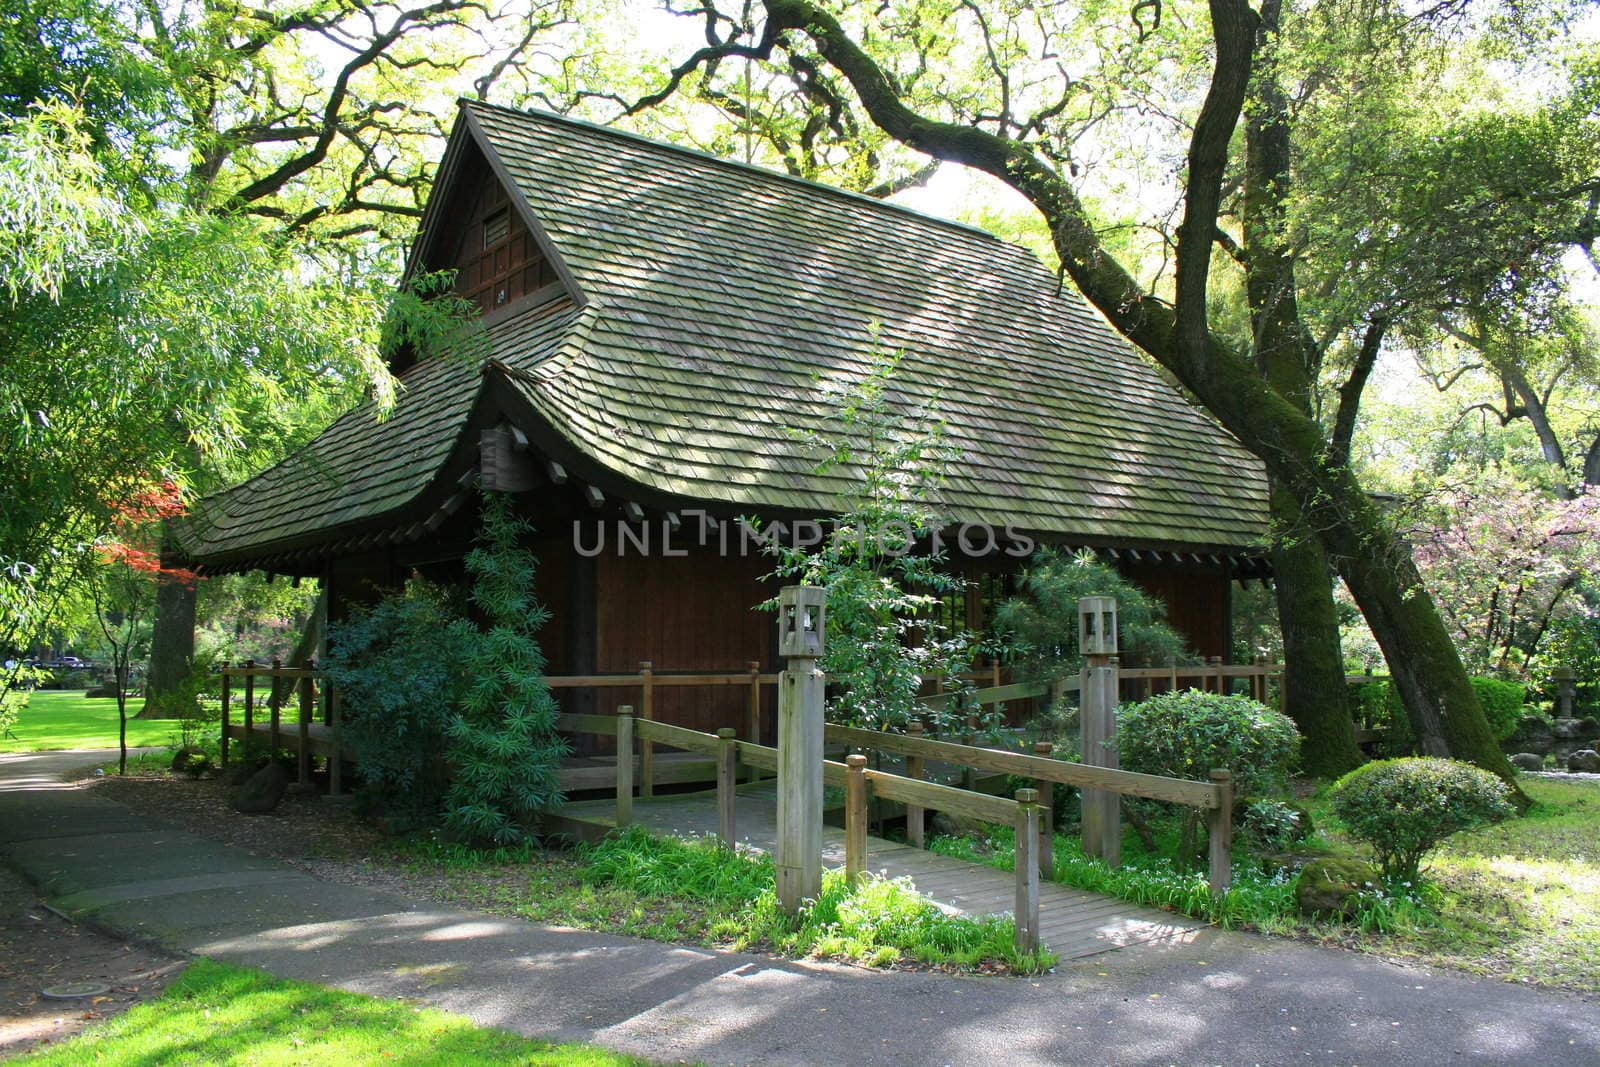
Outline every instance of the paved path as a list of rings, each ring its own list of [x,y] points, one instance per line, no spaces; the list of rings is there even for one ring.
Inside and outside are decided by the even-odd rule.
[[[1195,942],[1205,925],[1183,917],[1047,881],[1040,881],[1040,923],[1042,940],[1063,962],[1130,948],[1174,947]],[[939,855],[904,844],[868,836],[867,869],[894,878],[907,877],[926,894],[950,910],[974,914],[1010,913],[1016,904],[1015,878],[1010,872]],[[662,833],[716,834],[718,828],[715,791],[637,799],[633,811],[634,822]],[[742,844],[766,852],[775,848],[777,833],[775,781],[770,780],[738,787],[734,837]],[[585,822],[599,832],[615,827],[615,800],[597,800],[566,804],[561,813],[564,823]],[[829,866],[845,865],[845,837],[842,828],[824,827],[824,861]]]
[[[1354,954],[1207,930],[1183,950],[1110,953],[1033,980],[960,978],[816,966],[541,926],[320,881],[281,863],[188,834],[81,790],[54,788],[47,775],[70,767],[70,758],[0,756],[0,810],[0,852],[57,904],[82,918],[157,940],[170,947],[372,994],[411,997],[519,1032],[587,1041],[661,1060],[788,1064],[1385,1064],[1600,1065],[1600,1002],[1483,980],[1394,966]]]

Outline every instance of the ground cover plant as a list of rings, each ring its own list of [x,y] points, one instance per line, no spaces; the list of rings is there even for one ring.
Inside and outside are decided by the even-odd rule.
[[[826,873],[820,899],[792,919],[777,906],[771,858],[751,851],[726,849],[715,838],[684,839],[660,837],[635,827],[563,857],[526,848],[481,852],[427,837],[396,846],[396,854],[418,872],[441,873],[475,904],[541,922],[607,930],[671,941],[692,941],[738,949],[768,950],[790,956],[842,959],[875,966],[919,964],[965,970],[1003,970],[1032,974],[1055,964],[1050,953],[1021,954],[1014,947],[1014,924],[1009,917],[948,915],[904,880],[869,878],[852,888],[840,870]]]
[[[116,748],[118,740],[118,711],[116,701],[102,698],[85,698],[81,692],[41,690],[31,693],[9,732],[0,735],[0,751],[20,752],[86,748]],[[172,741],[177,726],[173,720],[144,720],[129,718],[127,725],[129,747],[146,747],[166,745]]]
[[[1057,834],[1055,878],[1061,883],[1213,922],[1224,928],[1253,929],[1388,956],[1400,956],[1513,981],[1600,993],[1600,849],[1595,848],[1595,827],[1600,824],[1600,785],[1533,778],[1522,783],[1535,803],[1522,817],[1455,833],[1429,854],[1417,879],[1397,879],[1359,896],[1352,917],[1344,923],[1300,915],[1296,910],[1293,876],[1275,872],[1244,848],[1236,847],[1232,889],[1220,897],[1210,891],[1203,871],[1179,871],[1170,858],[1180,832],[1175,818],[1160,818],[1150,823],[1156,847],[1150,850],[1130,828],[1124,840],[1122,865],[1115,869],[1084,855],[1075,837]],[[1296,848],[1301,855],[1363,855],[1364,847],[1337,818],[1329,786],[1304,799],[1319,832]],[[981,836],[935,837],[928,844],[932,851],[1009,870],[1013,861],[1012,829],[997,825]]]
[[[425,1067],[472,1063],[559,1064],[565,1067],[623,1067],[647,1062],[590,1046],[554,1043],[473,1025],[468,1019],[394,1000],[364,996],[306,983],[276,979],[262,972],[199,959],[156,1000],[141,1005],[69,1041],[14,1061],[32,1067],[73,1067],[85,1063],[192,1065],[343,1065],[380,1062]]]

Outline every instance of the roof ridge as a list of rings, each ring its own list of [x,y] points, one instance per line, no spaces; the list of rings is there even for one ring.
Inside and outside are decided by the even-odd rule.
[[[1024,246],[1006,240],[980,227],[814,180],[799,177],[763,166],[725,158],[709,152],[590,121],[535,108],[526,109],[463,97],[458,100],[461,105],[498,111],[523,119],[533,118],[605,134],[652,148],[663,149],[760,177],[839,197],[858,204],[946,227],[1034,255]]]

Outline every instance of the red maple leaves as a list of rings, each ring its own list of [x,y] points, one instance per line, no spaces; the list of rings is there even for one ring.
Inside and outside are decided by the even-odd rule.
[[[111,505],[112,518],[111,531],[97,546],[102,563],[120,565],[132,571],[148,574],[194,587],[200,576],[193,570],[163,564],[157,545],[162,521],[183,515],[185,509],[181,486],[169,479]]]

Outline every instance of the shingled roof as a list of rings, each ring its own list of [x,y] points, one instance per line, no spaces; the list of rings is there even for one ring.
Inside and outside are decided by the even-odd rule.
[[[569,119],[467,102],[451,144],[469,137],[518,194],[570,291],[570,298],[490,325],[491,367],[521,402],[516,413],[646,498],[756,512],[831,513],[850,486],[847,468],[818,473],[816,451],[791,431],[821,423],[838,389],[868,373],[875,353],[898,352],[897,403],[936,406],[960,455],[941,496],[951,522],[986,522],[1070,542],[1234,551],[1258,549],[1267,531],[1266,484],[1259,461],[1197,409],[1028,251],[979,231],[837,190]],[[198,560],[256,554],[400,515],[440,472],[484,387],[484,374],[443,358],[414,368],[392,419],[376,423],[368,410],[351,412],[291,460],[199,507],[190,550]]]

